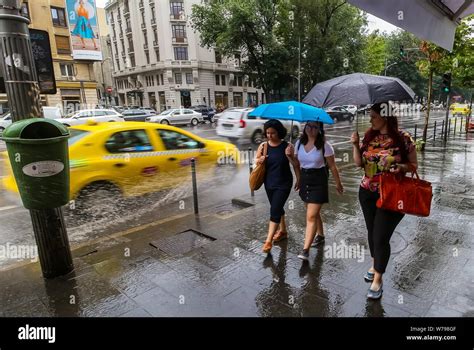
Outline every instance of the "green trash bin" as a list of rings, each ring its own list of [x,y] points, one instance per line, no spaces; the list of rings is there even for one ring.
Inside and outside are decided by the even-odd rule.
[[[7,127],[3,133],[2,138],[6,144],[14,176],[25,208],[30,209],[48,209],[60,207],[68,203],[69,199],[69,164],[68,143],[69,131],[64,125],[52,119],[38,118],[32,118],[16,122]]]

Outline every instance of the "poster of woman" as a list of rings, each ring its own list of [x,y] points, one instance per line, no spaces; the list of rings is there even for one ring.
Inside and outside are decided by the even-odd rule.
[[[95,0],[66,0],[69,21],[69,25],[71,36],[71,41],[74,59],[87,60],[102,60],[102,54],[100,50],[100,45],[99,32],[96,9]]]

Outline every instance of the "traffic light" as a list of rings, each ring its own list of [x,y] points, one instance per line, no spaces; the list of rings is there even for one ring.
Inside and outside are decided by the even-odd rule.
[[[401,57],[405,57],[405,54],[404,47],[405,46],[401,45],[399,47],[399,54]]]
[[[443,73],[442,90],[443,92],[448,93],[450,92],[451,88],[451,73],[445,73],[444,75]]]

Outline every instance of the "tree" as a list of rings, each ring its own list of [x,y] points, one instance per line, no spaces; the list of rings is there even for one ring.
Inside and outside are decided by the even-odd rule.
[[[278,28],[284,26],[288,27],[288,2],[283,0],[214,0],[206,4],[193,6],[191,18],[192,27],[201,33],[201,43],[206,47],[215,49],[225,56],[231,57],[239,51],[244,59],[241,67],[243,72],[254,78],[267,96],[273,90],[279,90],[289,78],[282,68],[282,64],[290,59],[290,55],[279,35]]]
[[[387,38],[377,30],[367,36],[367,41],[364,50],[363,54],[366,60],[366,66],[364,71],[369,74],[379,75],[384,74],[384,70],[386,66],[387,62]]]

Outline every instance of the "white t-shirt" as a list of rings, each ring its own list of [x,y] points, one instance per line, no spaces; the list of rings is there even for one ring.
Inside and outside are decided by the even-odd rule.
[[[321,168],[325,166],[324,157],[323,159],[322,153],[323,147],[319,150],[313,145],[312,149],[307,153],[303,144],[299,148],[300,141],[298,140],[295,145],[295,154],[300,162],[301,168],[307,169],[316,168]],[[334,150],[331,144],[326,141],[324,147],[325,157],[334,156]]]

